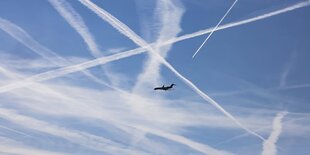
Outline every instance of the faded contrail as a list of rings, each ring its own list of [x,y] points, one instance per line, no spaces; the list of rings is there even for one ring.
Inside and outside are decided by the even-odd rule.
[[[13,129],[0,125],[0,129],[1,128],[11,131],[15,133],[17,133],[21,135],[32,137],[32,136],[29,135],[23,132]]]
[[[32,38],[29,34],[20,27],[7,20],[0,17],[0,29],[1,29],[19,42],[23,44],[25,46],[30,49],[37,54],[46,59],[50,61],[55,64],[60,63],[68,64],[67,61],[66,61],[62,58],[49,49],[43,46]],[[56,60],[51,58],[56,58],[57,62],[53,62]]]
[[[64,0],[49,0],[50,3],[58,12],[69,24],[69,25],[77,31],[82,37],[84,41],[87,45],[89,49],[93,56],[98,57],[102,56],[101,55],[101,53],[96,43],[94,38],[89,31],[81,16],[74,10],[70,4]]]
[[[120,53],[96,59],[82,63],[61,68],[53,70],[38,74],[24,80],[4,86],[0,87],[0,93],[8,92],[17,88],[25,87],[30,85],[36,82],[40,82],[59,77],[75,72],[82,71],[88,68],[90,68],[96,66],[100,64],[103,64],[121,59],[135,55],[145,52],[144,49],[140,48],[142,49],[137,49],[128,51],[123,53]]]
[[[146,48],[147,47],[142,47],[120,53],[104,57],[99,58],[89,61],[82,63],[61,68],[33,76],[17,83],[9,84],[5,86],[0,87],[0,93],[2,93],[10,91],[19,88],[31,85],[32,83],[30,82],[38,82],[47,80],[59,77],[75,72],[82,71],[89,68],[102,64],[103,64],[121,59],[140,54],[145,52]],[[241,21],[236,22],[224,25],[219,27],[217,30],[220,30],[241,25],[264,19],[273,16],[283,13],[295,10],[296,9],[304,7],[309,6],[310,2],[310,0],[306,2],[304,2],[298,3],[294,5],[275,11],[259,16]],[[194,33],[182,36],[176,39],[172,39],[162,43],[162,46],[169,44],[170,44],[181,41],[209,33],[212,29],[208,29]],[[310,83],[309,85],[306,86],[310,86]],[[53,75],[50,74],[55,74]]]
[[[119,31],[121,33],[126,36],[133,41],[133,42],[142,47],[146,47],[149,52],[168,68],[178,77],[182,80],[191,88],[205,100],[210,103],[223,113],[240,127],[263,140],[264,140],[264,138],[258,134],[252,131],[243,125],[234,117],[222,107],[215,101],[207,95],[204,93],[189,80],[182,75],[168,62],[162,57],[150,46],[140,37],[135,33],[126,25],[107,12],[90,1],[88,0],[80,0],[80,2],[90,9],[100,17],[104,20],[106,21]]]
[[[65,64],[70,65],[70,62],[66,59],[60,56],[51,50],[46,47],[42,45],[34,39],[25,31],[20,27],[14,24],[7,20],[0,17],[0,28],[22,44],[30,49],[34,52],[42,57],[47,60],[56,65],[61,64]],[[91,74],[90,72],[81,70],[82,73],[94,81],[100,84],[102,84],[112,89],[116,89],[107,83]],[[55,59],[52,58],[56,58],[56,62]]]
[[[204,153],[208,155],[235,155],[232,153],[220,150],[217,150],[209,146],[204,145],[193,141],[182,136],[177,135],[173,134],[172,134],[158,130],[153,128],[148,128],[143,126],[139,126],[135,125],[137,126],[132,126],[135,128],[142,131],[146,131],[152,133],[153,133],[160,136],[174,141],[181,142],[181,144],[183,144],[192,148],[193,148],[198,151]]]
[[[276,143],[277,142],[282,131],[282,120],[287,113],[288,112],[279,112],[275,118],[274,117],[273,124],[273,129],[270,135],[266,141],[264,141],[263,146],[263,148],[262,155],[275,155],[277,154]]]
[[[196,55],[204,45],[209,39],[214,32],[225,18],[228,14],[238,1],[239,0],[235,0],[233,4],[231,6],[227,11],[225,14],[218,23],[209,34],[208,36],[196,51],[192,57],[193,59]]]
[[[293,51],[289,59],[289,61],[285,64],[283,73],[281,74],[280,83],[279,87],[281,88],[286,87],[287,83],[287,79],[289,74],[290,73],[293,66],[296,60],[297,56],[297,52],[295,51]]]

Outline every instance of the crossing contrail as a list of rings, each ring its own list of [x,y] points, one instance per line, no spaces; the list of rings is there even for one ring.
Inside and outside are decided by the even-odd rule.
[[[306,7],[310,5],[310,0],[308,0],[306,1],[297,3],[293,5],[277,10],[254,17],[239,21],[226,24],[219,26],[215,31],[221,30],[225,29],[242,25],[250,23],[257,21],[274,16],[284,13],[288,12],[301,8]],[[163,45],[170,44],[188,39],[203,35],[211,32],[214,28],[210,28],[203,30],[193,33],[185,35],[182,36],[174,39],[169,40],[163,43]]]
[[[150,46],[140,37],[126,25],[109,13],[88,0],[80,0],[80,2],[91,10],[104,20],[110,24],[122,34],[126,36],[133,41],[133,42],[142,47],[146,47],[149,52],[154,56],[156,57],[158,61],[165,65],[168,68],[178,77],[186,84],[191,88],[206,101],[210,103],[214,106],[229,118],[236,124],[248,132],[258,137],[263,140],[265,140],[263,137],[251,130],[246,127],[242,124],[234,117],[209,96],[204,93],[196,86],[189,80],[182,75],[168,62],[156,51]]]
[[[239,0],[235,0],[234,2],[224,15],[218,23],[212,30],[211,33],[210,32],[208,36],[196,51],[192,57],[193,59],[196,55],[204,45],[209,39],[211,36],[222,22],[229,13],[231,10],[235,5],[238,1]]]
[[[0,17],[0,29],[7,33],[16,40],[33,51],[34,52],[42,57],[47,60],[56,65],[60,64],[64,64],[71,65],[72,63],[68,60],[60,56],[53,51],[44,46],[30,36],[27,32],[17,25],[7,20]],[[81,70],[82,73],[86,76],[93,80],[93,81],[106,86],[112,89],[117,89],[110,85],[106,82],[98,78],[89,72],[84,70],[85,71]]]
[[[107,63],[115,61],[121,59],[136,55],[146,52],[147,46],[143,47],[142,47],[123,52],[108,56],[99,58],[78,64],[65,67],[43,73],[38,74],[31,77],[36,77],[36,78],[28,78],[22,81],[24,82],[31,81],[30,79],[33,79],[35,83],[36,82],[38,82],[55,78],[63,76],[71,73],[85,70],[89,68],[94,67],[98,65]],[[268,13],[258,16],[244,20],[231,23],[220,26],[218,28],[216,31],[241,25],[253,22],[260,20],[287,12],[295,10],[300,8],[305,7],[310,5],[310,0],[309,0],[305,2],[301,2],[285,8]],[[166,41],[161,44],[163,46],[181,41],[199,36],[212,32],[212,28],[211,28],[204,30],[200,31],[190,34],[184,35],[180,37]],[[32,83],[28,83],[28,84],[19,85],[15,84],[11,84],[4,86],[0,87],[0,93],[7,92],[17,88],[19,88],[30,85]],[[48,73],[55,73],[55,75],[47,77]],[[2,28],[1,25],[1,17],[0,20],[0,28]],[[151,47],[154,43],[152,44],[147,45]],[[305,88],[306,87],[310,86],[310,85],[306,85]],[[37,77],[43,77],[41,79]],[[22,83],[23,82],[18,82],[18,83]]]
[[[0,87],[0,93],[7,92],[19,88],[25,87],[30,85],[34,82],[40,82],[51,79],[59,77],[75,72],[82,71],[89,68],[94,67],[98,65],[107,63],[115,61],[132,56],[140,54],[146,52],[146,46],[138,48],[108,56],[99,58],[78,64],[65,67],[38,74],[24,80],[14,83],[10,84]],[[300,8],[305,7],[310,5],[310,0],[306,1],[295,4],[291,6],[262,15],[244,20],[227,24],[220,26],[216,31],[241,25],[249,23],[260,20],[287,12],[295,10]],[[184,35],[175,39],[169,40],[165,42],[162,42],[162,46],[169,44],[175,43],[181,41],[192,38],[209,33],[213,30],[207,28],[206,30],[200,31],[190,34]]]
[[[58,69],[52,70],[38,74],[35,75],[25,79],[25,80],[20,81],[10,84],[0,87],[0,93],[2,93],[10,91],[18,88],[25,87],[31,85],[36,82],[40,82],[59,77],[72,73],[85,70],[85,69],[89,68],[94,67],[100,64],[104,64],[121,59],[135,55],[145,52],[145,50],[141,48],[142,49],[136,49],[125,52],[103,57],[82,63],[65,67],[60,68]]]

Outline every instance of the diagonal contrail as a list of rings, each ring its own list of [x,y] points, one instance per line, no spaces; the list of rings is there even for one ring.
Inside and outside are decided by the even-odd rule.
[[[10,128],[9,128],[5,126],[0,125],[0,128],[2,128],[10,131],[24,136],[33,137],[23,132]]]
[[[34,39],[24,30],[20,27],[7,20],[0,17],[0,29],[1,29],[7,33],[12,37],[22,44],[30,49],[34,52],[42,57],[47,60],[56,65],[61,64],[65,64],[70,65],[70,61],[60,56],[53,51],[42,45]],[[115,90],[117,88],[115,88],[104,81],[98,78],[89,72],[84,70],[84,71],[81,70],[82,73],[94,81],[98,83],[106,86],[110,88]],[[55,59],[52,58],[57,58]]]
[[[193,59],[196,55],[204,45],[209,39],[211,36],[222,22],[229,13],[231,10],[235,5],[238,1],[239,0],[235,0],[234,2],[224,15],[218,23],[209,34],[202,44],[200,46],[193,55],[192,57]]]
[[[102,64],[103,64],[121,59],[140,54],[145,52],[146,48],[147,47],[140,47],[142,48],[138,48],[121,53],[119,53],[112,55],[95,59],[93,60],[78,64],[65,67],[39,74],[36,75],[19,82],[10,84],[0,87],[0,93],[2,93],[10,91],[18,88],[25,87],[30,85],[34,82],[39,82],[59,77],[75,72],[82,71],[89,68]],[[252,18],[241,21],[235,22],[221,26],[216,30],[220,30],[241,25],[264,19],[273,16],[283,13],[295,10],[296,9],[308,6],[310,5],[310,0],[309,0],[305,2],[301,2],[291,6],[278,10],[262,15]],[[165,42],[162,43],[162,46],[185,40],[211,32],[211,29],[208,29],[194,33],[182,36],[176,39],[169,40]],[[147,45],[150,46],[152,45]]]
[[[238,26],[257,21],[274,16],[287,12],[288,12],[301,8],[306,7],[310,5],[310,0],[308,0],[306,1],[297,3],[293,5],[286,7],[285,8],[270,12],[265,14],[239,21],[226,24],[223,25],[218,27],[216,30],[216,31],[225,29]],[[169,44],[181,41],[199,36],[206,34],[211,32],[213,28],[209,28],[209,29],[202,30],[197,32],[185,35],[182,36],[175,39],[168,40],[168,41],[163,44]]]
[[[138,48],[108,56],[99,58],[78,64],[65,67],[38,74],[17,83],[23,83],[28,81],[38,82],[47,80],[59,77],[75,72],[82,71],[95,66],[119,60],[125,58],[140,54],[145,52],[146,46]],[[231,23],[221,26],[215,31],[242,25],[260,20],[287,12],[295,10],[301,8],[306,7],[310,5],[310,0],[305,2],[301,2],[285,8],[268,13],[255,17],[244,20]],[[163,46],[181,41],[199,36],[212,32],[212,28],[204,30],[200,31],[190,34],[184,35],[180,37],[166,41],[161,44]],[[0,87],[0,93],[7,92],[12,90],[18,88],[24,87],[30,85],[31,83],[19,85],[15,83],[13,84],[9,84],[5,86]],[[56,74],[52,76],[47,75],[51,73]],[[301,87],[306,87],[310,86],[310,85],[300,86]],[[148,45],[151,46],[155,43]]]
[[[49,2],[65,20],[68,22],[70,26],[78,32],[88,47],[90,51],[93,56],[98,57],[102,56],[100,51],[96,43],[94,38],[89,31],[89,30],[81,16],[74,10],[70,4],[64,0],[49,0]]]
[[[263,137],[249,129],[242,124],[234,117],[222,107],[215,101],[207,95],[204,93],[189,80],[182,75],[168,62],[162,57],[150,46],[140,37],[127,26],[109,13],[88,0],[80,0],[81,3],[90,9],[100,17],[104,20],[108,22],[110,24],[121,33],[126,36],[133,41],[133,42],[142,47],[146,47],[149,52],[154,56],[156,57],[158,61],[162,63],[168,68],[178,77],[186,84],[191,88],[206,101],[210,103],[222,112],[236,124],[248,132],[258,137],[263,140],[265,140]]]
[[[179,0],[169,1],[171,0],[157,0],[156,4],[156,8],[154,10],[154,18],[147,20],[150,24],[151,23],[156,26],[157,31],[154,39],[155,39],[156,44],[154,44],[153,48],[158,50],[160,54],[163,58],[167,57],[168,53],[171,49],[173,44],[170,44],[165,46],[161,46],[161,42],[172,38],[176,38],[178,34],[182,31],[181,27],[181,23],[183,15],[185,11],[184,7],[180,4]],[[152,55],[148,54],[147,60],[145,62],[142,73],[138,75],[136,82],[133,88],[133,92],[137,92],[140,94],[146,92],[144,88],[151,87],[156,83],[160,83],[161,75],[159,74],[160,68],[162,64],[155,59]],[[149,26],[146,26],[144,31],[152,31]]]

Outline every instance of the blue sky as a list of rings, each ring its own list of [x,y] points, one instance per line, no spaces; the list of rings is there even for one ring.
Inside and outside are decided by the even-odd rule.
[[[193,54],[214,28],[234,1],[230,0],[118,0],[111,1],[95,0],[81,0],[77,1],[53,0],[46,1],[36,0],[29,1],[3,0],[0,3],[0,148],[0,154],[35,154],[65,155],[69,154],[144,155],[169,155],[173,154],[196,155],[208,154],[213,155],[287,155],[294,154],[309,155],[310,109],[308,105],[310,84],[309,57],[310,0],[286,0],[238,1],[193,60]],[[153,87],[175,83],[176,87],[171,91],[154,91]]]

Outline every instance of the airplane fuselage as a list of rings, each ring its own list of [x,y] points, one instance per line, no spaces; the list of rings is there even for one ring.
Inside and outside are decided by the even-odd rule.
[[[165,91],[170,89],[174,87],[173,86],[176,84],[171,84],[170,86],[166,86],[165,88],[164,84],[162,87],[155,87],[154,90],[165,90]]]

